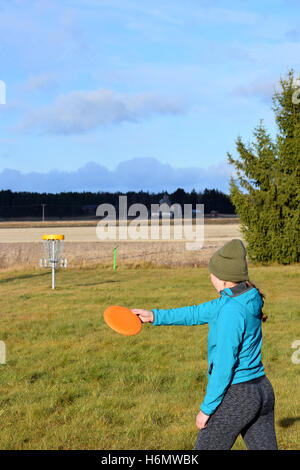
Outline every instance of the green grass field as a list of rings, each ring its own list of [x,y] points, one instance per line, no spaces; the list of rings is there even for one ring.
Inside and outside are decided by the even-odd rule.
[[[103,321],[103,309],[115,303],[133,308],[176,307],[204,302],[219,296],[211,285],[207,268],[164,268],[142,266],[134,268],[120,267],[115,273],[111,268],[73,269],[57,272],[55,292],[51,290],[51,273],[41,270],[0,272],[0,340],[5,341],[7,352],[7,365],[0,365],[0,449],[193,449],[197,435],[195,418],[206,389],[206,370],[207,326],[179,326],[159,327],[144,325],[140,334],[132,337],[121,336],[109,329]],[[276,394],[276,428],[279,448],[289,450],[300,449],[300,365],[292,362],[292,343],[300,338],[300,321],[299,290],[300,266],[250,267],[251,278],[262,288],[266,295],[265,311],[269,318],[263,325],[263,362]],[[245,449],[242,439],[238,438],[233,449]]]

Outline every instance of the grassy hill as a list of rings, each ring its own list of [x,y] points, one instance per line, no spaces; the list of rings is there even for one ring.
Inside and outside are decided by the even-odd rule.
[[[68,269],[57,273],[55,291],[51,290],[50,272],[41,270],[7,271],[0,273],[0,340],[5,341],[7,352],[7,365],[0,365],[0,449],[193,449],[197,435],[195,418],[206,389],[206,370],[207,326],[180,326],[158,327],[144,325],[140,334],[133,337],[124,337],[110,330],[103,321],[103,311],[108,305],[119,304],[133,308],[176,307],[204,302],[219,296],[211,285],[207,268],[152,268],[140,266],[136,268],[121,268],[114,273],[111,268]],[[265,312],[269,318],[263,326],[263,363],[276,393],[276,431],[280,449],[300,449],[300,365],[292,362],[292,343],[300,338],[299,282],[300,266],[251,267],[250,276],[266,294]],[[243,441],[239,438],[233,449],[245,449]]]

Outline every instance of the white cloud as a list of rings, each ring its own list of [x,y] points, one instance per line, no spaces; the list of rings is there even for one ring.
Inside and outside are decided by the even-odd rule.
[[[90,162],[77,170],[68,172],[64,171],[54,170],[47,173],[32,172],[28,173],[22,173],[18,170],[6,169],[0,173],[0,188],[16,191],[55,192],[72,191],[136,191],[143,190],[152,192],[165,191],[173,191],[180,187],[189,191],[193,189],[202,190],[206,188],[218,189],[228,193],[230,176],[233,171],[226,161],[206,168],[194,167],[176,168],[169,164],[164,164],[153,158],[136,158],[131,160],[123,161],[113,170],[94,162]]]
[[[278,84],[273,79],[265,77],[259,77],[249,83],[242,85],[237,86],[233,91],[233,95],[240,96],[248,98],[249,97],[257,97],[262,101],[270,104],[275,91],[278,89]]]
[[[262,15],[261,15],[247,11],[231,9],[229,8],[221,8],[214,7],[208,8],[199,9],[194,12],[195,17],[206,21],[210,21],[214,23],[228,23],[246,25],[255,25],[262,20]]]
[[[55,85],[56,85],[57,81],[55,76],[56,75],[52,74],[41,73],[41,74],[34,76],[30,76],[23,86],[24,90],[29,92],[34,91],[43,90],[47,90]]]
[[[94,91],[73,91],[67,94],[62,94],[57,97],[53,105],[45,107],[33,112],[23,120],[20,126],[21,130],[39,129],[43,132],[57,134],[78,134],[93,130],[99,127],[112,124],[116,124],[126,121],[135,122],[149,117],[156,114],[178,114],[186,111],[186,105],[180,98],[170,98],[151,93],[120,94],[108,89],[99,89]]]
[[[243,9],[222,8],[217,6],[219,2],[216,0],[192,0],[183,2],[171,0],[162,2],[152,1],[150,5],[144,6],[141,1],[115,0],[85,0],[85,6],[97,8],[101,7],[118,10],[124,14],[124,12],[134,13],[135,15],[139,14],[145,17],[149,17],[157,21],[178,25],[182,25],[188,19],[210,21],[214,23],[223,22],[245,24],[255,24],[262,19],[262,15],[242,10]],[[69,4],[82,7],[82,0],[69,0]]]

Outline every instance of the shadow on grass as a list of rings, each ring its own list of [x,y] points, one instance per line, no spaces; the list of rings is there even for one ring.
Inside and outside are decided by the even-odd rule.
[[[82,287],[89,286],[100,285],[110,283],[118,283],[121,281],[117,280],[106,280],[108,281],[104,281],[96,282],[86,283],[76,284],[77,287]]]
[[[293,425],[295,422],[300,421],[300,417],[294,417],[296,418],[288,417],[286,418],[284,418],[279,421],[279,425],[284,428],[287,428]]]
[[[0,284],[2,284],[10,282],[17,280],[29,279],[37,277],[41,277],[44,276],[49,275],[49,271],[45,271],[45,272],[33,274],[27,274],[15,275],[17,276],[1,279],[0,280]]]

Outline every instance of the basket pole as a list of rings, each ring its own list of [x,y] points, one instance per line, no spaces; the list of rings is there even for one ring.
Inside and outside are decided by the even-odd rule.
[[[55,240],[52,240],[52,288],[54,291],[55,287]]]

